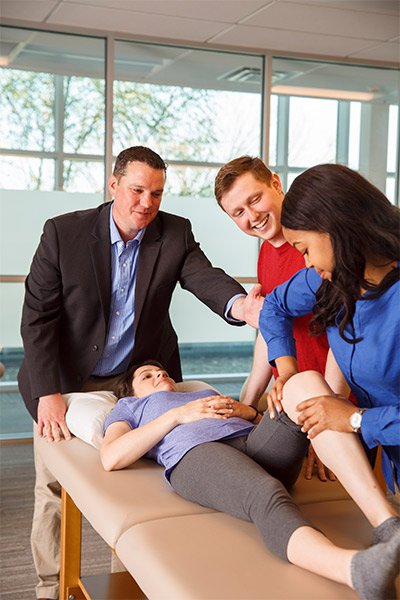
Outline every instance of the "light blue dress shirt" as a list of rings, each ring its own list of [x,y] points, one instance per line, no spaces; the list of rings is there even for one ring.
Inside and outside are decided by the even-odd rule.
[[[125,244],[121,237],[113,219],[111,206],[110,213],[111,263],[111,286],[112,290],[109,321],[104,351],[92,374],[99,376],[115,375],[124,372],[127,368],[134,345],[135,289],[136,285],[137,265],[140,244],[146,229],[140,230],[136,237]]]
[[[397,281],[379,297],[368,300],[369,291],[365,293],[362,300],[357,301],[353,321],[354,333],[348,325],[344,331],[347,338],[362,338],[360,342],[353,344],[347,342],[340,337],[338,326],[328,327],[327,334],[329,343],[336,360],[360,407],[368,409],[363,415],[361,425],[361,434],[369,448],[382,444],[382,470],[390,489],[394,492],[393,475],[400,486],[400,282]],[[293,317],[310,313],[315,303],[315,294],[321,283],[321,279],[314,269],[302,269],[287,282],[278,287],[266,297],[259,319],[260,330],[268,346],[268,356],[271,364],[275,365],[275,359],[284,355],[296,356],[292,325]]]

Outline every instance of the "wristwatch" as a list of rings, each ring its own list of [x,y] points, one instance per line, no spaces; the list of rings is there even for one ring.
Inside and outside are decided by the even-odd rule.
[[[356,413],[355,411],[350,417],[350,425],[352,429],[352,431],[356,433],[360,433],[361,424],[362,416],[366,409],[358,409]]]

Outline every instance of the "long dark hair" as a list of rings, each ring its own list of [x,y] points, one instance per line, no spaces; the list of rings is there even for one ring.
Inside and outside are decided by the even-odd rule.
[[[309,169],[297,177],[285,196],[282,207],[281,222],[284,227],[294,230],[312,231],[329,234],[334,254],[334,266],[332,276],[332,281],[324,280],[318,290],[314,310],[314,315],[310,323],[311,333],[318,333],[335,324],[337,316],[339,323],[339,332],[342,338],[351,343],[356,343],[360,339],[350,339],[345,336],[344,331],[347,324],[353,325],[356,300],[368,300],[380,297],[399,277],[399,268],[394,268],[376,285],[367,282],[364,277],[366,262],[378,257],[387,259],[388,263],[399,260],[400,250],[400,210],[391,204],[384,194],[358,173],[344,166],[335,164],[322,164]],[[371,292],[364,296],[360,295],[362,288]]]
[[[134,390],[132,384],[133,377],[136,370],[141,367],[147,365],[151,365],[156,366],[163,370],[165,369],[158,361],[152,360],[147,360],[134,365],[119,377],[115,382],[112,390],[118,399],[130,396],[134,396]]]

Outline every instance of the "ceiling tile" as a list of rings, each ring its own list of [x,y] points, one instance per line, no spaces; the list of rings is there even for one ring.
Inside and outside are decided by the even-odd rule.
[[[350,57],[355,58],[378,60],[384,61],[388,61],[396,63],[400,66],[400,44],[394,42],[392,43],[384,43],[372,46],[371,48],[367,48],[365,49],[350,55]]]
[[[47,17],[59,2],[56,0],[1,0],[1,5],[0,9],[2,18],[15,19],[27,19],[40,22],[45,21]]]
[[[267,28],[255,27],[249,27],[242,25],[234,27],[230,30],[216,37],[212,41],[213,44],[227,44],[242,47],[246,47],[259,50],[264,52],[268,50],[299,53],[303,53],[338,56],[339,57],[344,57],[367,48],[376,43],[368,40],[353,39],[346,37],[308,33],[292,31],[286,31]]]
[[[394,15],[400,15],[400,4],[398,0],[370,0],[366,1],[354,0],[296,0],[297,3],[308,4],[314,6],[318,4],[326,6],[330,6],[336,8],[340,8],[354,10],[362,12],[384,13]]]
[[[323,5],[296,3],[283,0],[270,5],[242,23],[248,26],[257,26],[287,30],[299,31],[341,36],[358,37],[373,40],[386,41],[399,33],[399,21],[388,14],[365,13],[352,11],[345,9],[338,9]]]
[[[223,22],[228,23],[234,23],[249,15],[268,3],[267,0],[181,0],[72,0],[64,0],[65,3],[77,3],[99,7],[126,10],[151,14],[164,15]]]
[[[71,3],[64,3],[56,9],[48,20],[52,24],[68,26],[78,26],[111,32],[125,33],[165,38],[178,40],[183,39],[199,42],[205,41],[227,25],[207,21],[146,14],[137,12]]]

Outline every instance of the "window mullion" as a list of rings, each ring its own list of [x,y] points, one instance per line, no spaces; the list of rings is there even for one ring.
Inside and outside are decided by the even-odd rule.
[[[63,171],[64,173],[63,156],[64,134],[64,111],[65,107],[64,92],[64,75],[55,75],[55,151],[56,155],[55,168],[55,189],[59,190],[63,190],[64,184],[64,178]]]
[[[337,116],[337,125],[336,148],[336,162],[347,165],[349,161],[349,142],[350,120],[350,101],[338,101]]]

